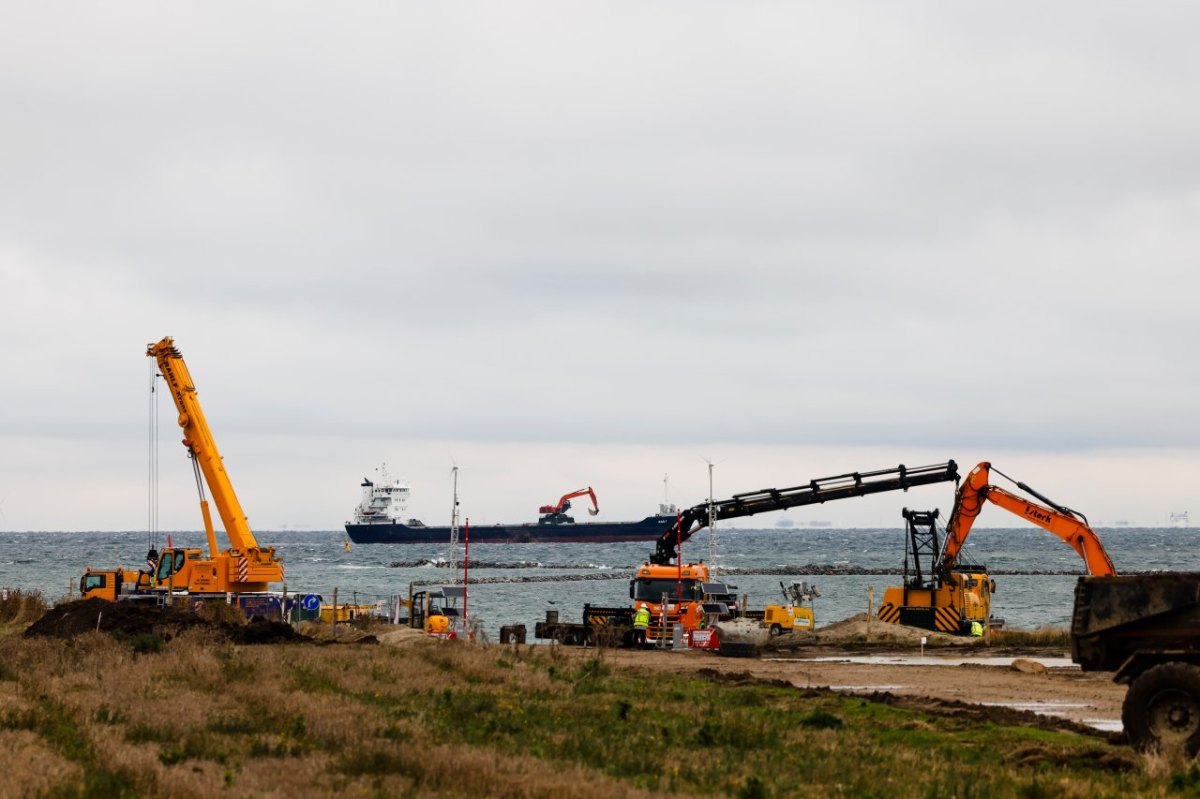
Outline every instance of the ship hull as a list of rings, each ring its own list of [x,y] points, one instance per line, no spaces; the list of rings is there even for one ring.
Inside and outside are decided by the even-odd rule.
[[[565,524],[471,525],[470,539],[472,543],[591,543],[624,542],[656,540],[675,523],[674,516],[651,516],[640,521],[628,522],[592,522]],[[450,527],[412,526],[397,522],[376,523],[347,523],[345,527],[348,538],[358,544],[381,543],[409,544],[426,543],[446,544],[450,539]],[[460,540],[464,538],[464,531],[460,527]]]

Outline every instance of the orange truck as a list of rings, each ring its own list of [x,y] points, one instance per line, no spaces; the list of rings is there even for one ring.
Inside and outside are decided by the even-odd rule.
[[[677,566],[652,564],[648,562],[639,567],[630,585],[630,596],[634,603],[634,610],[644,606],[650,611],[650,623],[646,633],[646,642],[656,642],[664,638],[669,638],[675,625],[680,624],[685,631],[700,628],[707,621],[704,606],[704,585],[709,582],[709,567],[702,562]]]

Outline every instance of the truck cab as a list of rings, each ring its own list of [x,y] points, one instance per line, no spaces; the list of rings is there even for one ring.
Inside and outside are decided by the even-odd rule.
[[[648,562],[638,569],[630,585],[630,596],[636,608],[645,605],[650,613],[650,624],[646,634],[646,641],[657,641],[668,635],[675,624],[681,624],[684,631],[699,629],[707,624],[707,615],[704,607],[705,597],[705,584],[709,582],[709,567],[703,563],[672,566],[655,565]]]
[[[146,571],[127,570],[120,568],[113,570],[94,570],[88,566],[80,580],[80,594],[82,599],[98,598],[113,601],[141,596],[149,596],[152,586],[151,575]]]

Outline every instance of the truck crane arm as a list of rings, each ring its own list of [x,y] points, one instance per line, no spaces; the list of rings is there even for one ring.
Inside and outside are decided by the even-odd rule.
[[[1053,502],[1022,482],[1016,482],[1017,487],[1044,501],[1046,505],[1028,500],[989,483],[991,467],[990,462],[981,462],[970,473],[959,488],[947,528],[946,543],[935,570],[944,576],[953,569],[974,523],[986,500],[1054,534],[1073,548],[1082,558],[1089,574],[1095,576],[1116,575],[1116,570],[1097,534],[1090,528],[1083,514]]]
[[[599,513],[598,502],[595,493],[590,486],[586,488],[564,494],[556,505],[544,505],[539,508],[539,513],[544,514],[562,513],[569,505],[569,500],[578,497],[587,495],[591,500],[593,507],[588,509],[588,513],[594,516]]]
[[[197,397],[196,388],[180,352],[171,337],[164,337],[160,342],[148,346],[147,355],[156,359],[158,367],[169,388],[178,413],[178,422],[184,433],[183,443],[209,488],[233,550],[244,554],[259,548],[232,485]],[[203,499],[201,504],[210,546],[210,556],[216,557],[217,549],[207,502]]]
[[[657,565],[670,565],[677,556],[677,546],[713,521],[749,516],[759,513],[896,490],[906,490],[911,487],[958,480],[957,464],[952,459],[946,463],[909,469],[902,465],[895,468],[861,473],[857,472],[812,480],[807,484],[781,489],[770,488],[735,495],[731,498],[710,504],[705,502],[682,511],[674,524],[657,541],[650,562]]]

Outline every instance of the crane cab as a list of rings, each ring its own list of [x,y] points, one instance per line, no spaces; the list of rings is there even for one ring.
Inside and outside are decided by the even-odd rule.
[[[195,548],[167,548],[162,551],[155,574],[155,581],[160,588],[174,588],[180,590],[188,590],[192,583],[194,567],[201,562],[203,555],[202,550]]]

